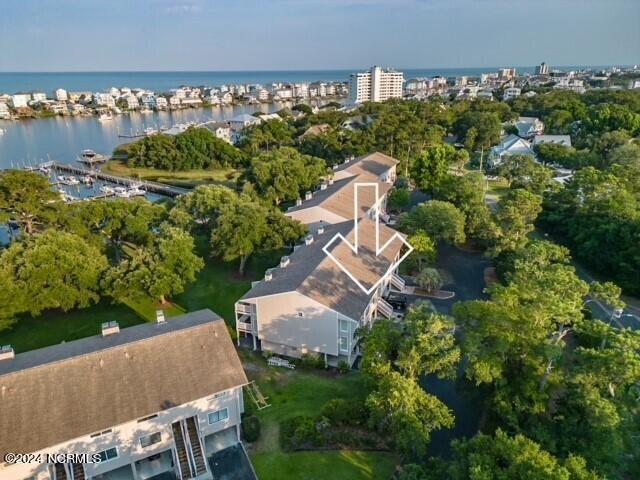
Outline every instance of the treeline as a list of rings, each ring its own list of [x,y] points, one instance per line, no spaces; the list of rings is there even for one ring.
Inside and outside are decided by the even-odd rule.
[[[170,203],[152,203],[143,198],[96,200],[89,202],[63,203],[52,189],[47,179],[37,173],[9,170],[0,173],[0,221],[11,221],[20,225],[20,233],[0,254],[0,273],[2,280],[0,291],[0,328],[5,328],[25,314],[36,316],[47,310],[85,308],[105,297],[120,302],[150,301],[165,304],[170,297],[183,292],[187,284],[194,281],[204,265],[202,257],[212,255],[227,261],[239,260],[239,269],[242,274],[247,260],[255,252],[275,250],[294,243],[305,234],[305,227],[298,222],[285,217],[278,209],[223,186],[202,186]],[[205,237],[204,247],[196,249],[195,236]]]
[[[126,155],[128,166],[137,167],[147,167],[173,171],[179,171],[199,169],[210,169],[226,167],[237,168],[246,162],[246,157],[241,150],[220,139],[212,132],[205,128],[190,127],[184,132],[174,136],[162,135],[156,135],[148,136],[136,142],[117,147],[114,151],[114,155]]]

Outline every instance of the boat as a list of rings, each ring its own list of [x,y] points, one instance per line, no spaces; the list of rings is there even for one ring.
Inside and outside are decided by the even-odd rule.
[[[0,135],[4,135],[6,133],[6,129],[2,128],[0,128]]]
[[[130,196],[129,192],[128,191],[125,187],[121,187],[119,186],[114,188],[114,192],[116,197],[125,198],[129,198]]]
[[[102,122],[107,121],[109,121],[113,119],[112,115],[109,113],[102,113],[98,118],[98,120]]]
[[[83,158],[87,158],[90,159],[96,156],[97,154],[94,150],[90,149],[85,149],[81,151],[81,155]]]
[[[90,175],[84,175],[82,179],[82,182],[87,185],[92,185],[94,182],[94,178]]]
[[[74,176],[68,176],[67,178],[66,176],[66,181],[67,185],[77,185],[80,183],[78,179]]]
[[[143,189],[141,185],[137,185],[133,184],[128,190],[127,193],[128,193],[130,197],[137,196],[144,196],[146,193],[144,189]]]
[[[115,193],[115,189],[107,185],[104,185],[100,187],[100,192],[106,195],[114,195]]]
[[[147,108],[142,108],[140,111],[141,114],[149,114],[154,112],[151,109]]]
[[[38,169],[40,172],[47,175],[50,174],[51,169],[47,166],[41,165]]]
[[[146,127],[143,132],[147,136],[153,135],[158,133],[158,130],[155,129],[151,127]]]

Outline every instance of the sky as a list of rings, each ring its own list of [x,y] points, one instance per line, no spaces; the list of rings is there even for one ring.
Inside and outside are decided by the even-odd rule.
[[[549,65],[619,65],[640,63],[640,0],[29,0],[0,0],[0,71],[284,70],[351,69],[379,65],[401,68],[439,68],[535,65],[545,60]]]

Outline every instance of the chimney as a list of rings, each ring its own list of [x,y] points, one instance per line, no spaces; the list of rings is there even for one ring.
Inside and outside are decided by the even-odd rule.
[[[326,190],[327,186],[327,184],[323,182],[322,184],[321,182],[320,189],[321,190]]]
[[[287,256],[283,256],[281,259],[280,264],[280,268],[285,268],[288,266],[290,262],[290,258]]]
[[[165,315],[163,310],[159,309],[160,310],[156,310],[156,321],[158,324],[162,324],[165,323]]]
[[[331,177],[330,179],[329,177],[328,183],[329,185],[333,185],[334,181],[333,177]]]
[[[321,225],[317,230],[317,234],[320,235],[322,235],[324,232],[324,226]]]
[[[104,337],[118,333],[120,331],[118,322],[114,321],[109,321],[111,322],[106,322],[102,323],[102,336]]]
[[[344,163],[349,163],[350,159],[348,156],[346,159],[345,157]]]
[[[305,200],[311,200],[312,198],[312,192],[308,191],[305,194]]]
[[[10,345],[6,345],[1,347],[0,348],[0,361],[5,360],[9,360],[15,358],[15,353],[13,349]]]
[[[264,281],[268,282],[272,280],[272,275],[273,277],[272,270],[270,269],[265,271],[264,280]]]
[[[302,199],[298,198],[297,200],[296,198],[296,206],[298,206],[302,205]]]
[[[305,237],[305,245],[307,245],[307,246],[312,244],[314,240],[313,235],[309,234]]]
[[[339,169],[338,168],[338,165],[333,165],[332,169],[335,170]]]

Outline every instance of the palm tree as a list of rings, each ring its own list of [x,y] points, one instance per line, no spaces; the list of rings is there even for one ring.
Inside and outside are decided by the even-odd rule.
[[[440,274],[437,269],[433,268],[425,268],[420,272],[416,278],[416,281],[419,286],[426,289],[429,292],[439,289],[443,284],[443,280]]]

